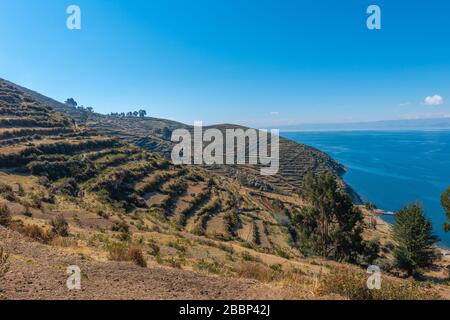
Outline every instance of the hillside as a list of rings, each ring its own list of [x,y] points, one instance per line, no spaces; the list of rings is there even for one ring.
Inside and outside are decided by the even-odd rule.
[[[27,96],[13,87],[2,85],[0,91],[0,168],[3,172],[2,180],[17,181],[23,180],[24,174],[30,176],[23,187],[32,194],[33,199],[15,199],[19,203],[31,205],[27,201],[42,202],[52,208],[83,208],[106,216],[118,214],[135,215],[142,228],[164,227],[222,239],[234,239],[264,247],[268,250],[287,250],[290,239],[286,228],[278,222],[287,219],[283,210],[296,210],[300,202],[295,196],[282,203],[277,194],[264,194],[242,188],[234,181],[218,175],[213,175],[197,167],[174,166],[170,162],[156,154],[145,151],[113,137],[104,136],[89,128],[79,126],[72,120],[58,113]],[[144,223],[140,215],[149,216],[153,222]],[[36,177],[34,185],[32,177]]]
[[[345,171],[344,167],[322,151],[281,137],[280,142],[280,170],[276,176],[260,176],[258,167],[250,165],[234,165],[206,167],[209,171],[231,178],[248,187],[262,191],[274,191],[278,193],[289,194],[299,191],[303,178],[307,172],[312,171],[316,173],[326,171],[333,172],[355,201],[360,202],[358,195],[339,178]],[[192,126],[169,120],[147,117],[143,118],[129,117],[119,117],[107,116],[95,113],[87,113],[61,103],[30,90],[3,80],[3,82],[16,87],[35,99],[52,107],[56,110],[73,118],[78,122],[109,136],[113,136],[156,153],[169,159],[173,144],[170,140],[172,131],[179,129],[193,130]],[[245,130],[249,128],[228,124],[205,127],[204,129],[217,128],[223,132],[227,129],[241,128]]]
[[[0,81],[0,225],[0,247],[10,254],[11,268],[2,281],[0,295],[15,299],[77,299],[125,298],[178,299],[259,299],[347,298],[346,293],[323,286],[328,276],[344,272],[363,277],[366,273],[358,267],[314,258],[305,258],[296,247],[296,230],[291,219],[304,203],[299,195],[258,190],[246,186],[225,174],[193,166],[175,166],[157,152],[152,152],[131,144],[119,134],[109,135],[96,131],[89,125],[80,124],[69,116],[61,114],[41,100],[36,99],[17,87]],[[446,287],[418,288],[409,282],[389,276],[394,285],[385,293],[397,297],[421,298],[448,294]],[[81,292],[69,292],[65,286],[66,267],[76,265],[82,269],[84,286]],[[368,211],[365,223],[373,227],[373,218]],[[382,247],[388,259],[390,250],[386,240]],[[375,235],[372,231],[367,233],[368,240]],[[381,234],[388,238],[385,229],[380,229]],[[434,277],[443,277],[440,270]]]
[[[234,165],[206,167],[210,171],[236,179],[241,183],[251,188],[264,191],[274,191],[288,194],[298,191],[304,176],[310,170],[315,172],[330,171],[335,173],[338,178],[346,169],[324,153],[314,148],[281,138],[280,143],[280,168],[278,174],[274,176],[260,176],[259,167],[250,165]],[[94,117],[88,121],[88,125],[102,132],[107,132],[149,150],[154,151],[166,157],[170,157],[173,144],[170,140],[171,132],[176,129],[183,128],[192,131],[193,127],[175,122],[151,118],[140,119],[135,118]],[[228,124],[205,127],[204,129],[214,128],[218,129],[224,133],[226,129],[233,129],[240,128],[245,130],[249,128]]]
[[[0,228],[0,246],[11,254],[11,270],[5,278],[5,295],[11,298],[65,298],[67,292],[60,279],[66,277],[64,267],[59,271],[53,269],[66,265],[79,264],[94,282],[88,295],[77,295],[86,298],[135,298],[266,298],[283,296],[278,290],[271,290],[270,296],[261,294],[259,282],[215,279],[200,274],[237,275],[245,263],[265,266],[301,255],[293,248],[287,212],[297,209],[301,200],[297,197],[284,197],[243,188],[233,180],[213,174],[196,167],[175,167],[162,157],[121,141],[98,133],[53,110],[50,106],[35,100],[16,87],[1,81],[0,86],[0,205],[7,204],[0,211],[12,215],[12,222],[4,222],[9,229]],[[121,282],[99,276],[106,270],[115,270],[110,276],[122,278],[128,282],[144,278],[145,289],[151,292],[143,293],[141,280],[130,297],[122,291],[114,292],[100,292],[101,284],[110,281],[120,287]],[[69,235],[59,236],[51,232],[55,219],[62,219],[68,222]],[[139,267],[123,261],[135,260],[126,253],[133,249],[141,256]],[[148,273],[140,271],[143,266]]]
[[[11,272],[7,275],[4,288],[9,299],[157,299],[259,299],[286,298],[290,295],[280,289],[270,287],[250,279],[230,279],[226,281],[197,273],[166,267],[150,261],[148,268],[144,268],[125,262],[114,262],[91,258],[89,254],[78,252],[71,252],[62,248],[44,245],[37,242],[31,242],[26,238],[17,233],[11,234],[0,226],[0,238],[4,238],[2,245],[10,252],[14,252],[14,259]],[[67,279],[63,266],[78,265],[90,279],[82,282],[84,290],[80,291],[68,291],[64,285]],[[19,273],[23,278],[18,280]]]

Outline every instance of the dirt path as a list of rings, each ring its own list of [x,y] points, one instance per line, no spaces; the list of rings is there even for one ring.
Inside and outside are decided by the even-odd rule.
[[[113,262],[98,262],[82,256],[68,253],[61,248],[52,247],[29,241],[17,233],[9,232],[5,228],[0,228],[0,245],[11,254],[11,269],[2,284],[3,293],[9,299],[281,299],[288,298],[283,290],[271,288],[252,280],[230,279],[204,276],[197,273],[151,265],[147,268],[140,268],[131,263]],[[82,291],[68,290],[66,286],[67,275],[66,268],[71,265],[78,265],[82,271]]]

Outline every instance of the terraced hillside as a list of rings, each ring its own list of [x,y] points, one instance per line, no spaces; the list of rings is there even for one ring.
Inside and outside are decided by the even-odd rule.
[[[195,167],[175,166],[160,156],[78,124],[74,120],[55,111],[49,106],[34,99],[16,87],[1,81],[0,86],[0,229],[1,233],[0,246],[12,255],[12,267],[5,285],[7,297],[30,298],[39,296],[43,290],[46,297],[58,297],[63,287],[54,288],[52,283],[61,277],[60,272],[49,272],[60,267],[62,261],[84,265],[88,268],[120,268],[112,261],[131,261],[140,266],[152,268],[152,277],[169,277],[168,283],[185,278],[191,283],[203,283],[206,298],[219,297],[218,280],[198,277],[197,273],[241,276],[243,266],[269,269],[267,265],[281,262],[288,258],[301,256],[294,247],[289,216],[302,203],[297,196],[290,197],[243,188],[235,180]],[[232,292],[223,297],[263,297],[253,289],[247,294],[238,290],[244,284],[237,281]],[[128,267],[119,272],[121,277],[139,278],[137,270]],[[181,273],[174,278],[174,273],[158,266],[195,271],[193,275]],[[202,296],[197,287],[187,284],[186,294],[198,298]],[[98,297],[111,297],[112,293],[101,293],[103,286],[88,294]],[[143,296],[155,297],[160,288]],[[55,254],[48,255],[48,246],[55,248]],[[40,286],[30,285],[37,276]],[[33,244],[34,250],[27,250],[27,241]],[[77,255],[82,255],[88,262],[80,262]],[[176,297],[178,289],[167,295]],[[10,231],[16,240],[10,242]],[[13,276],[20,273],[25,276],[17,278]],[[227,286],[235,281],[226,280]]]
[[[317,149],[282,138],[280,138],[280,169],[277,175],[271,176],[261,176],[260,167],[251,165],[242,165],[210,166],[205,168],[211,171],[237,180],[242,184],[251,188],[264,191],[274,191],[287,194],[298,191],[305,174],[309,171],[318,172],[329,171],[334,172],[338,179],[345,172],[345,168],[330,157]],[[183,128],[192,131],[194,127],[171,121],[151,118],[123,118],[99,116],[93,115],[86,123],[100,132],[106,132],[126,140],[134,144],[158,153],[168,158],[174,145],[170,140],[172,131],[179,128]],[[204,127],[205,130],[211,128],[218,129],[224,133],[226,129],[241,129],[245,130],[249,128],[228,124]]]
[[[311,171],[318,173],[324,171],[334,172],[337,178],[352,196],[355,201],[360,201],[358,195],[341,180],[340,176],[345,172],[345,168],[320,150],[285,139],[280,138],[280,169],[278,174],[274,176],[260,176],[259,167],[250,165],[220,166],[205,167],[210,171],[231,178],[248,187],[263,191],[274,191],[278,193],[291,194],[298,191],[306,172]],[[18,86],[11,83],[0,80],[16,87],[25,92],[38,101],[48,104],[58,111],[68,115],[91,128],[109,136],[114,136],[156,153],[169,159],[173,144],[170,140],[173,130],[182,128],[193,131],[192,126],[173,121],[148,117],[144,118],[106,116],[94,113],[88,113],[68,106],[30,90]],[[229,124],[224,124],[206,128],[217,128],[223,132],[227,129],[241,128],[245,130],[249,128]]]
[[[216,175],[197,167],[175,166],[162,157],[121,141],[116,138],[104,136],[89,128],[77,125],[73,120],[54,111],[49,107],[33,99],[13,86],[1,82],[0,87],[0,168],[3,193],[11,204],[26,210],[33,209],[52,212],[82,215],[86,212],[103,217],[114,227],[113,219],[118,226],[124,221],[132,218],[136,229],[141,231],[162,229],[168,232],[182,231],[214,239],[238,242],[249,247],[255,247],[274,253],[283,251],[287,254],[297,254],[289,244],[292,240],[289,230],[289,213],[298,208],[301,200],[296,196],[288,197],[282,202],[279,195],[254,191],[244,188],[234,180],[220,175]],[[15,192],[18,187],[23,195]]]
[[[71,118],[55,111],[47,104],[36,99],[17,87],[6,82],[0,82],[0,272],[0,298],[31,299],[98,299],[102,298],[209,299],[347,298],[346,293],[334,288],[321,287],[336,273],[341,280],[351,274],[356,285],[365,284],[365,272],[356,266],[350,266],[315,258],[304,258],[297,249],[297,234],[291,220],[304,203],[298,195],[264,191],[270,188],[245,187],[237,177],[231,178],[219,168],[208,170],[194,166],[175,166],[162,156],[121,140],[120,135],[110,136],[99,133],[91,127],[79,124]],[[387,276],[382,281],[389,284],[387,291],[380,291],[380,297],[428,298],[436,295],[449,296],[448,288],[443,286],[421,289],[414,283]],[[392,256],[388,243],[390,227],[367,211],[367,239],[377,236],[386,238],[381,251],[384,259]],[[79,265],[83,274],[83,291],[70,291],[65,287],[66,266]],[[443,267],[430,276],[442,279]],[[240,175],[247,168],[238,168]]]

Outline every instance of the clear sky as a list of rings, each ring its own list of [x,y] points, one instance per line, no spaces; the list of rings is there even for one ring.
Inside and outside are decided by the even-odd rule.
[[[128,111],[144,107],[150,115],[189,122],[202,119],[205,123],[233,122],[260,127],[300,123],[339,122],[450,116],[450,1],[360,0],[155,0],[0,0],[0,76],[60,100],[73,96],[80,104],[93,107],[99,113]],[[382,30],[371,31],[366,28],[366,9],[371,4],[380,5],[382,12]],[[66,9],[71,3],[81,7],[82,30],[67,30],[66,25]]]

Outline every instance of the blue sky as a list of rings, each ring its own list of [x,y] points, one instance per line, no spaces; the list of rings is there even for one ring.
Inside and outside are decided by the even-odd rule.
[[[259,0],[46,0],[0,0],[0,76],[60,100],[73,96],[79,103],[103,113],[126,111],[143,108],[151,115],[187,122],[202,120],[206,123],[232,122],[260,127],[304,123],[342,122],[450,116],[450,18],[450,2],[443,0],[416,1],[352,0],[271,1]],[[366,9],[371,4],[380,5],[382,12],[382,30],[372,32],[366,28]],[[83,29],[70,31],[66,27],[66,8],[73,3],[81,7]],[[429,106],[425,102],[425,97],[442,96],[443,104]]]

